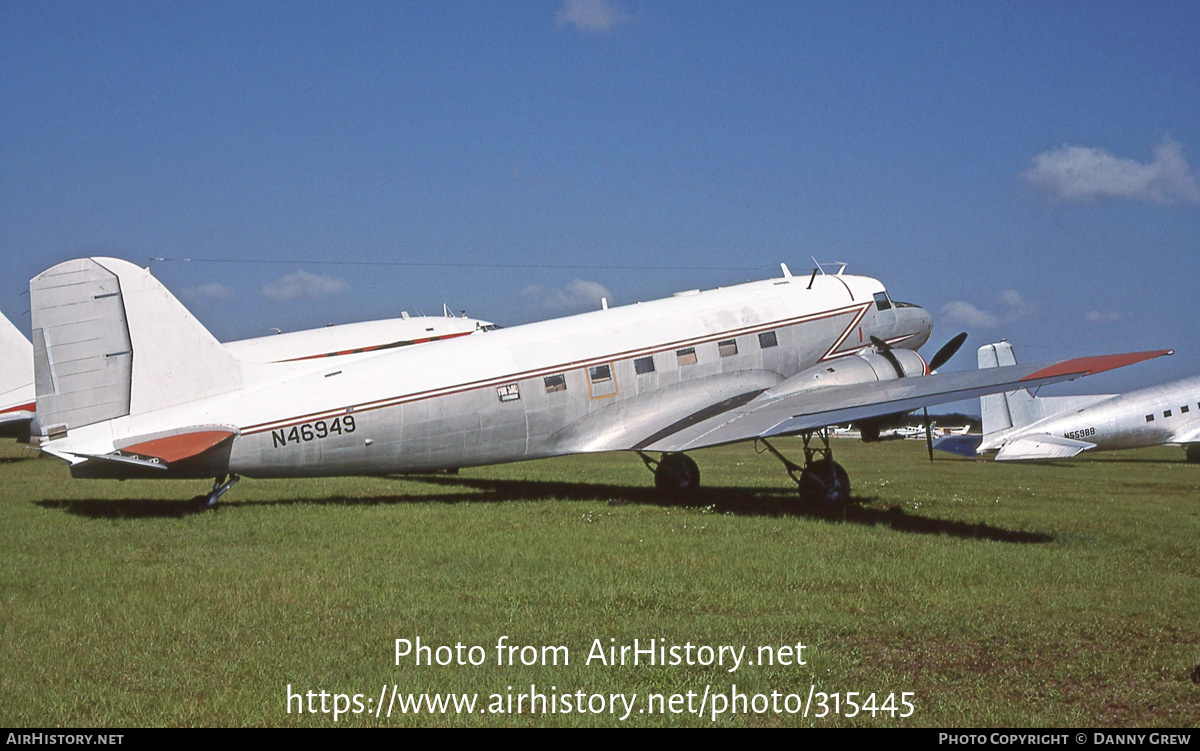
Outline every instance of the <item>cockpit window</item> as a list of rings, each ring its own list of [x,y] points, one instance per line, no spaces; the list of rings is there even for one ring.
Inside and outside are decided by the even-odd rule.
[[[874,298],[877,310],[882,311],[887,310],[892,308],[892,304],[888,297],[886,292],[879,292],[874,295]]]

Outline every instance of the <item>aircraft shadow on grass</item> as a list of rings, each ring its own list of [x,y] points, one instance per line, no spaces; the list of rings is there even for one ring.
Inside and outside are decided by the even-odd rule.
[[[443,487],[445,492],[409,496],[393,495],[364,498],[336,496],[319,499],[285,499],[224,504],[211,511],[192,501],[140,499],[43,500],[35,502],[43,508],[60,510],[82,517],[102,519],[181,518],[200,513],[216,513],[236,509],[240,505],[288,505],[311,504],[352,506],[390,504],[530,502],[543,500],[570,501],[607,501],[615,505],[669,505],[654,487],[597,483],[463,478],[454,474],[393,477],[403,482],[420,482]],[[689,506],[713,508],[714,512],[739,516],[790,516],[866,526],[885,526],[903,532],[1016,543],[1045,543],[1054,540],[1053,534],[1010,530],[987,524],[938,519],[910,513],[897,506],[881,509],[869,505],[877,499],[857,496],[847,505],[832,505],[800,502],[793,487],[754,489],[729,487],[701,487]]]

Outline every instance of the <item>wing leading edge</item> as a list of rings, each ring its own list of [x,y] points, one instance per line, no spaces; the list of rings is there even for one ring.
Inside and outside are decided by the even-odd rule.
[[[679,429],[667,435],[660,432],[653,441],[638,447],[650,451],[678,452],[757,438],[796,434],[836,424],[867,419],[1019,388],[1029,389],[1082,377],[1170,354],[1171,349],[1104,356],[1077,358],[1060,362],[1010,366],[903,378],[879,382],[869,382],[811,388],[808,380],[789,379],[738,406],[706,419],[676,423]]]

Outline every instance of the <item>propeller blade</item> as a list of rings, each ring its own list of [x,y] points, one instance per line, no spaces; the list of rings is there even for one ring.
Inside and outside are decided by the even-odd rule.
[[[962,332],[950,340],[937,351],[929,363],[929,368],[931,372],[937,370],[956,354],[958,350],[966,340],[967,336],[967,332]]]
[[[885,357],[895,370],[898,378],[905,378],[905,373],[903,368],[895,356],[890,345],[875,335],[871,335],[870,339],[872,343],[883,357]]]

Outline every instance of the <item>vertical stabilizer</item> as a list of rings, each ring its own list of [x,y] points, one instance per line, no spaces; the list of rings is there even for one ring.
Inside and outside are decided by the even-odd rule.
[[[31,344],[7,318],[0,314],[0,420],[4,420],[4,415],[18,411],[26,413],[31,411],[34,399],[33,376],[33,358]]]
[[[136,415],[238,388],[242,382],[239,364],[146,269],[112,258],[91,258],[64,262],[31,279],[30,291],[38,420],[45,435],[127,415]]]
[[[1025,389],[983,396],[980,400],[983,432],[985,436],[1013,428],[1019,428],[1030,424],[1041,418],[1040,410],[1034,397]],[[1012,345],[1006,342],[985,345],[978,350],[978,368],[986,368],[1008,366],[1017,364]]]

